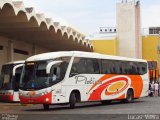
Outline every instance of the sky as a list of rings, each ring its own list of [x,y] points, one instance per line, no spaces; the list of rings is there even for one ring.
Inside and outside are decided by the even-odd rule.
[[[53,19],[53,21],[60,21],[61,25],[70,26],[74,28],[80,32],[85,34],[88,35],[98,32],[100,27],[116,27],[116,3],[122,1],[120,0],[23,0],[26,7],[34,7],[37,13],[44,13],[47,18],[49,17]],[[160,0],[140,0],[141,2],[141,18],[142,28],[147,28],[151,26],[160,26]],[[17,0],[12,0],[15,1],[19,1]]]

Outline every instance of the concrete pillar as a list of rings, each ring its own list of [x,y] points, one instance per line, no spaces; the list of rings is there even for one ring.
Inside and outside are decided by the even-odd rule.
[[[8,48],[7,52],[8,54],[7,58],[7,62],[10,62],[14,60],[14,45],[12,40],[9,40],[8,43]]]
[[[138,2],[134,3],[136,2],[133,0],[128,1],[130,2],[124,3],[117,3],[117,26],[118,32],[117,36],[118,44],[118,50],[119,54],[117,55],[122,56],[134,58],[141,58],[142,54],[142,47],[141,43],[140,26],[141,26],[140,19],[140,3]]]
[[[35,55],[36,53],[36,45],[34,43],[32,46],[32,55]]]

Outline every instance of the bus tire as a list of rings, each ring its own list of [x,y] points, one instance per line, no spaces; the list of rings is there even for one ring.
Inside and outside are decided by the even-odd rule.
[[[49,104],[43,104],[44,111],[45,110],[49,110]]]
[[[102,105],[107,105],[111,103],[113,101],[111,100],[103,100],[105,101],[101,101]]]
[[[74,109],[75,108],[76,100],[76,96],[74,92],[72,92],[70,96],[70,102],[69,100],[70,108],[70,109]]]
[[[133,91],[134,90],[130,89],[127,91],[126,100],[125,98],[125,103],[131,103],[133,101],[134,95]]]

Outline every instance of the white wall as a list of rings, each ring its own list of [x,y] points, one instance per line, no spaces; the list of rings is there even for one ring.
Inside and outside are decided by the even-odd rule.
[[[137,55],[137,51],[139,45],[140,44],[136,41],[141,42],[136,39],[139,37],[136,37],[137,33],[136,30],[141,28],[135,28],[137,27],[136,22],[137,21],[136,16],[136,8],[134,3],[130,2],[128,3],[118,3],[117,6],[117,31],[118,47],[118,55],[122,56],[135,58],[139,58],[140,56]],[[141,35],[139,34],[138,34],[139,36]],[[138,19],[140,19],[139,17]]]

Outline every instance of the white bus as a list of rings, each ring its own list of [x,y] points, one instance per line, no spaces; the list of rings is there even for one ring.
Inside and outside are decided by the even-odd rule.
[[[147,61],[139,59],[135,59],[115,56],[111,56],[95,53],[72,51],[60,52],[47,53],[33,56],[27,59],[24,66],[20,82],[20,102],[23,104],[43,104],[44,109],[49,109],[49,105],[58,104],[70,104],[70,108],[74,108],[77,102],[94,101],[102,101],[103,104],[111,102],[111,100],[122,100],[126,102],[130,102],[134,99],[146,96],[148,96],[148,92],[149,84]]]
[[[3,65],[2,68],[1,72],[0,87],[0,101],[3,102],[18,102],[19,100],[19,88],[20,78],[23,66],[23,65],[25,61],[14,61],[16,62],[11,62]]]

